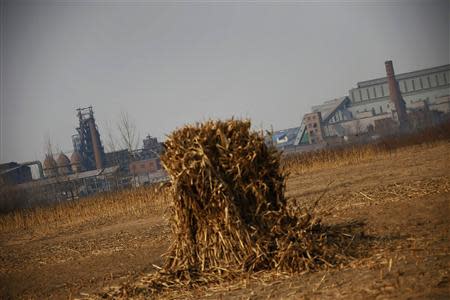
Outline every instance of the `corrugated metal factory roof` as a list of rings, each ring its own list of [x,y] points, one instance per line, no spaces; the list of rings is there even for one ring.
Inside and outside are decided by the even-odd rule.
[[[322,116],[322,120],[326,120],[330,117],[331,117],[334,112],[338,109],[340,105],[348,99],[348,96],[338,98],[334,99],[324,102],[324,104],[313,106],[312,109],[313,112],[320,112]]]
[[[88,171],[84,172],[65,175],[61,175],[57,177],[53,177],[24,183],[18,185],[18,187],[23,188],[28,188],[34,186],[40,186],[58,183],[78,180],[98,176],[105,176],[113,174],[119,170],[119,166],[115,166],[102,169]]]
[[[25,166],[21,165],[17,165],[17,166],[7,169],[0,171],[0,175],[2,175],[10,172]]]

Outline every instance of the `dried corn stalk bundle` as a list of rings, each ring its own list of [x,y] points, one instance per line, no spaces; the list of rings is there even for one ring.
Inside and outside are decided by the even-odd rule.
[[[262,134],[250,131],[250,121],[232,120],[225,121],[210,121],[200,124],[184,127],[172,133],[165,144],[165,153],[161,158],[165,168],[171,177],[173,197],[173,213],[172,228],[174,240],[165,258],[165,264],[156,281],[149,285],[156,289],[182,282],[207,282],[232,277],[243,272],[253,272],[266,269],[293,272],[308,270],[332,260],[335,252],[332,245],[318,223],[307,212],[294,217],[287,212],[284,194],[285,179],[280,170],[280,154],[274,148],[266,146]]]
[[[256,277],[264,271],[301,272],[343,263],[359,252],[354,225],[324,226],[307,211],[289,208],[284,194],[285,178],[280,169],[280,152],[265,145],[263,135],[250,131],[250,121],[233,120],[225,121],[210,121],[192,126],[186,126],[172,133],[165,144],[165,152],[161,159],[171,178],[173,242],[166,256],[164,265],[159,272],[146,275],[137,282],[114,288],[99,296],[112,299],[150,298],[157,293],[177,289],[177,296],[195,286],[211,283],[220,283],[226,279]]]

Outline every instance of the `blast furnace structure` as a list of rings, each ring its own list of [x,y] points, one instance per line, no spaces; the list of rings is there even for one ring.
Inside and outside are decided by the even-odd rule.
[[[90,107],[77,109],[77,114],[79,121],[79,126],[76,129],[78,133],[72,136],[72,140],[74,148],[74,153],[78,153],[75,155],[82,161],[79,163],[84,171],[90,170],[101,169],[105,166],[105,154],[98,129],[96,125],[93,111],[91,105]]]

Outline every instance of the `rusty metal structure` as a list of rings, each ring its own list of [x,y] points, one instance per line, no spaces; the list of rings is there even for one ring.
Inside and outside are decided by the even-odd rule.
[[[72,135],[72,140],[74,148],[74,152],[77,152],[81,159],[80,164],[83,170],[88,170],[103,169],[105,162],[105,153],[101,141],[99,132],[95,122],[94,114],[91,106],[77,109],[77,114],[79,121],[79,127],[76,128],[78,134]]]
[[[387,80],[389,89],[389,95],[390,101],[394,104],[399,124],[400,129],[406,129],[408,126],[408,117],[406,108],[406,104],[401,94],[398,82],[395,77],[395,74],[392,61],[390,60],[385,62],[385,67],[387,76]]]

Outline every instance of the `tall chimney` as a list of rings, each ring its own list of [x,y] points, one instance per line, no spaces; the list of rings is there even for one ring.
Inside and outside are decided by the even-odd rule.
[[[395,106],[400,127],[400,129],[406,129],[408,122],[405,102],[402,97],[400,92],[398,83],[395,76],[393,65],[391,60],[385,62],[385,65],[388,83],[389,89],[390,100]]]
[[[91,135],[92,144],[93,148],[94,156],[96,167],[96,169],[102,169],[103,165],[102,158],[100,150],[100,141],[98,133],[96,128],[94,119],[90,118],[88,122],[89,122],[89,127]]]

